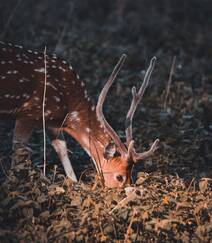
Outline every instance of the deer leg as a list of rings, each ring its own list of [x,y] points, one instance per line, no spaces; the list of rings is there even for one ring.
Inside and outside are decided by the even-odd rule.
[[[13,137],[13,144],[12,151],[13,149],[12,162],[11,167],[13,168],[15,164],[19,162],[24,160],[29,159],[30,155],[30,150],[26,145],[28,141],[33,129],[32,126],[28,126],[29,122],[22,120],[17,119],[15,125],[15,127]]]
[[[15,125],[15,127],[13,137],[13,150],[17,149],[15,148],[26,146],[27,143],[29,139],[33,129],[32,126],[28,126],[29,122],[17,119]]]
[[[69,177],[72,181],[77,182],[77,179],[74,171],[70,160],[69,159],[67,150],[67,146],[63,136],[60,132],[59,136],[55,131],[50,130],[51,133],[54,134],[54,139],[52,139],[52,145],[54,148],[60,160],[61,161],[65,171],[67,177]]]

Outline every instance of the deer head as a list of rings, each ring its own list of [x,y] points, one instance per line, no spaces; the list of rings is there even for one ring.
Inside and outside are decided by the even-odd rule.
[[[147,70],[145,75],[144,80],[138,92],[136,91],[136,87],[132,87],[132,101],[128,113],[127,113],[125,125],[126,129],[126,142],[124,143],[122,142],[117,134],[109,124],[106,120],[103,111],[103,105],[107,94],[109,90],[121,68],[126,58],[126,54],[123,54],[114,69],[111,75],[102,90],[99,96],[98,102],[96,107],[96,111],[97,117],[101,124],[104,128],[106,132],[110,136],[111,140],[104,148],[103,158],[104,162],[101,165],[100,171],[102,172],[104,180],[105,185],[109,187],[120,187],[131,182],[131,175],[132,169],[134,164],[140,162],[145,159],[152,155],[158,146],[159,140],[157,138],[151,146],[149,150],[141,153],[137,153],[134,146],[134,142],[132,134],[132,125],[133,117],[137,107],[140,102],[147,87],[153,70],[155,65],[156,57],[153,57]]]

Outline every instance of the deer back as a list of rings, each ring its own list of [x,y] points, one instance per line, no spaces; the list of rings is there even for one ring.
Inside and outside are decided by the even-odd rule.
[[[4,117],[12,116],[25,117],[32,120],[41,121],[42,117],[42,109],[45,80],[46,76],[45,114],[46,120],[50,122],[60,122],[68,112],[81,109],[87,109],[86,105],[89,98],[87,96],[87,92],[84,88],[84,82],[79,80],[79,77],[70,65],[65,61],[53,55],[46,55],[46,70],[45,67],[44,53],[24,49],[20,46],[2,43],[1,41],[0,46],[0,114]]]

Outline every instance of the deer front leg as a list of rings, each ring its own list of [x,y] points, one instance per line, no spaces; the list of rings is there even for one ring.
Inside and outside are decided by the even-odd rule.
[[[77,179],[75,174],[71,163],[68,156],[66,142],[62,140],[58,139],[54,139],[52,142],[52,146],[53,146],[56,152],[57,153],[59,158],[62,163],[66,174],[72,181],[77,182]]]
[[[66,143],[62,134],[61,133],[58,137],[55,132],[55,131],[50,130],[53,135],[54,133],[54,139],[52,139],[52,145],[54,148],[59,158],[62,163],[67,177],[69,177],[72,181],[77,182],[77,179],[72,166],[71,161],[70,161],[68,156],[67,147]]]

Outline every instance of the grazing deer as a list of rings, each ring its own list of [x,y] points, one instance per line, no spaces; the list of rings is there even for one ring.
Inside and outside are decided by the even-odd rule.
[[[83,82],[67,62],[56,57],[29,50],[24,50],[23,47],[0,42],[0,118],[14,117],[16,120],[13,139],[13,146],[17,148],[26,144],[34,128],[41,128],[43,116],[42,110],[44,86],[46,88],[45,105],[45,120],[47,129],[52,138],[52,144],[58,155],[64,167],[65,172],[68,177],[74,181],[77,181],[75,174],[68,156],[66,143],[61,135],[61,131],[66,132],[79,142],[83,148],[92,159],[98,172],[102,175],[105,185],[109,187],[119,187],[131,182],[131,171],[134,164],[152,155],[157,148],[159,140],[157,138],[148,151],[141,153],[137,153],[134,148],[134,141],[132,135],[132,119],[137,106],[141,99],[148,84],[151,74],[153,70],[156,58],[152,58],[150,65],[145,75],[144,81],[140,89],[137,94],[135,86],[132,90],[132,102],[126,118],[126,144],[122,143],[119,137],[105,119],[103,112],[103,104],[109,89],[122,66],[126,57],[124,54],[117,64],[99,96],[97,106],[92,106]]]

